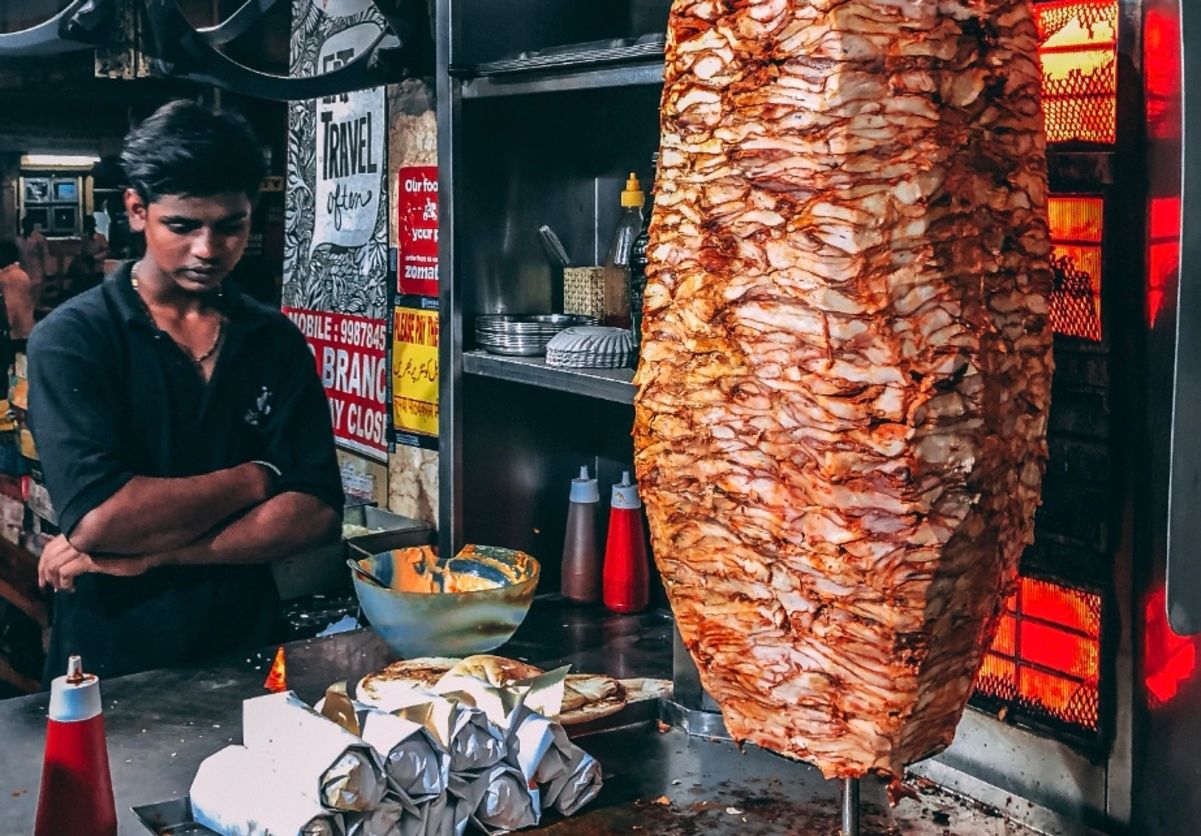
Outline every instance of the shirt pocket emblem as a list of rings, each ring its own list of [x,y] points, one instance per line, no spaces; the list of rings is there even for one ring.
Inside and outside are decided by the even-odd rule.
[[[262,386],[259,394],[252,405],[247,411],[244,417],[244,422],[251,427],[260,428],[272,412],[272,391],[266,386]]]

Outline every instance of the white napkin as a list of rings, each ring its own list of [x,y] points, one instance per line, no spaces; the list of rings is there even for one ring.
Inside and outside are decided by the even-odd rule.
[[[267,758],[242,746],[230,746],[209,757],[200,765],[189,792],[193,816],[196,822],[223,836],[343,836],[345,829],[341,814],[325,810],[315,797],[310,782],[275,770]]]

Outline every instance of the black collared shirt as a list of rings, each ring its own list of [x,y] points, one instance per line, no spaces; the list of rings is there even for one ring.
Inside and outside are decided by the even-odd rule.
[[[29,341],[29,418],[60,529],[69,536],[84,515],[107,500],[133,476],[188,477],[264,459],[282,470],[279,490],[312,494],[339,511],[344,503],[327,404],[310,350],[298,330],[281,312],[255,302],[227,283],[220,304],[226,317],[225,336],[211,379],[206,383],[184,351],[150,319],[130,281],[128,262],[95,287],[60,307],[34,329]],[[76,579],[76,592],[57,594],[47,673],[56,675],[64,671],[68,654],[82,654],[90,671],[109,676],[165,666],[228,650],[262,646],[278,639],[279,603],[268,565],[163,567],[132,579],[89,574]]]

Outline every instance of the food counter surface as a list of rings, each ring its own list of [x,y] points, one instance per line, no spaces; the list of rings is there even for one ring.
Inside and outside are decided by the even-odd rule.
[[[641,833],[670,834],[773,833],[836,834],[838,786],[807,766],[786,761],[750,747],[740,754],[731,744],[705,741],[646,726],[588,736],[579,742],[604,765],[605,787],[600,798],[572,820],[547,823],[540,831],[559,834]],[[258,654],[107,680],[102,685],[108,745],[121,833],[134,836],[145,831],[130,808],[184,797],[200,761],[229,743],[240,741],[241,701],[260,694],[273,649]],[[618,617],[596,609],[579,609],[551,596],[537,600],[514,640],[496,652],[549,668],[570,662],[576,670],[625,677],[645,676],[671,678],[671,620],[664,612]],[[0,834],[31,833],[40,778],[48,694],[0,701]],[[333,681],[358,678],[396,658],[371,631],[360,630],[286,645],[288,683],[304,700],[315,702]],[[1028,833],[999,818],[964,806],[939,793],[904,803],[889,817],[882,814],[883,792],[876,782],[864,782],[865,833],[930,834],[955,833],[991,834]]]

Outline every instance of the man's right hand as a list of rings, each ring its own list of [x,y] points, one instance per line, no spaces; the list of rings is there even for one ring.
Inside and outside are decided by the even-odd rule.
[[[147,555],[97,559],[74,548],[65,536],[58,535],[46,544],[38,565],[39,586],[43,588],[49,586],[62,591],[73,591],[75,579],[82,574],[97,573],[129,577],[142,574],[155,564],[154,557]]]

